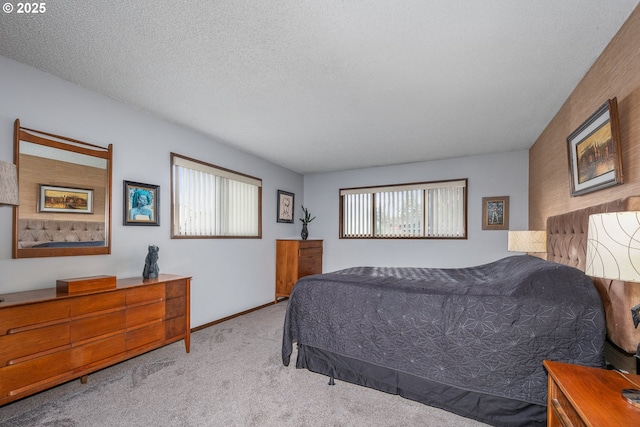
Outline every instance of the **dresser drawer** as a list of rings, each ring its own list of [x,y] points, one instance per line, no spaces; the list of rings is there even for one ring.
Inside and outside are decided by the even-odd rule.
[[[70,309],[70,304],[69,300],[60,300],[58,301],[51,301],[20,306],[3,308],[0,312],[0,335],[4,335],[23,328],[32,326],[36,327],[40,323],[49,322],[64,319],[69,317]]]
[[[106,292],[73,298],[71,301],[71,316],[76,316],[119,308],[124,308],[125,304],[125,291],[121,290],[120,291]]]
[[[322,256],[322,250],[321,246],[320,248],[312,247],[314,248],[300,249],[299,250],[299,258],[301,259],[306,257],[307,258],[311,258],[315,257]]]
[[[144,324],[156,321],[161,321],[164,319],[165,307],[165,302],[159,302],[143,305],[128,309],[126,312],[126,327],[129,328],[144,325]]]
[[[124,354],[125,348],[125,336],[122,334],[107,338],[90,342],[73,348],[70,354],[73,369],[77,371],[84,368],[99,365],[103,360]]]
[[[139,347],[146,346],[155,342],[163,341],[165,337],[165,327],[164,322],[159,321],[148,326],[131,330],[126,333],[126,350],[128,351]]]
[[[126,321],[125,310],[85,318],[73,321],[71,325],[71,336],[72,342],[77,342],[119,331],[123,331],[126,327]]]
[[[300,240],[298,241],[297,241],[299,249],[302,250],[313,249],[317,249],[322,250],[323,242],[322,240]]]
[[[566,427],[585,427],[585,425],[578,414],[573,407],[568,401],[564,395],[560,394],[555,398],[551,402],[552,409],[558,419],[562,425]],[[567,422],[566,426],[565,426],[565,422]]]
[[[3,379],[0,382],[0,397],[8,396],[22,388],[56,376],[72,370],[73,367],[70,356],[72,350],[69,348],[62,351],[27,361],[26,362],[0,368],[0,377]]]
[[[175,337],[180,337],[185,335],[187,327],[186,324],[186,320],[185,316],[181,316],[165,320],[165,339],[169,340]]]
[[[165,314],[165,319],[169,319],[185,315],[186,303],[186,297],[182,297],[178,298],[167,299],[165,302],[166,311]]]
[[[80,370],[84,367],[97,365],[103,360],[124,353],[124,335],[119,335],[80,346],[69,348],[13,365],[0,368],[0,397],[10,396],[22,392],[34,384],[48,380],[55,381],[56,376],[73,373]]]
[[[322,259],[321,254],[316,256],[301,256],[299,259],[298,272],[298,276],[301,277],[314,274],[320,274],[322,271]]]
[[[4,336],[0,336],[0,367],[17,362],[21,358],[70,344],[70,323],[61,323],[51,326],[33,329],[23,332]]]
[[[175,280],[177,281],[166,282],[166,297],[167,299],[180,297],[184,297],[186,294],[186,280]]]
[[[312,242],[315,244],[306,245],[301,241],[298,251],[298,257],[311,256],[321,256],[323,251],[322,242],[316,242],[318,243]]]
[[[126,290],[126,303],[128,306],[147,302],[165,300],[165,286],[164,282],[159,284],[152,285],[146,286],[142,286],[135,288]]]

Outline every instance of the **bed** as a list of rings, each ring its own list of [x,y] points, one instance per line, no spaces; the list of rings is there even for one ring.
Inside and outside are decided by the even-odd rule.
[[[615,331],[606,315],[610,287],[594,286],[593,280],[582,273],[586,225],[581,224],[593,211],[622,210],[628,206],[627,200],[613,207],[604,205],[551,218],[548,223],[549,261],[526,255],[512,256],[480,266],[456,269],[357,267],[299,279],[292,292],[285,317],[282,347],[283,364],[289,365],[295,342],[297,346],[296,366],[327,375],[331,382],[338,379],[396,394],[496,426],[546,425],[547,376],[542,364],[545,359],[604,368],[606,331]]]

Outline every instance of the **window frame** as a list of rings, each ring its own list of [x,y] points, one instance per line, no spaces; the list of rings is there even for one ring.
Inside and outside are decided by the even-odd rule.
[[[429,181],[393,184],[370,186],[343,188],[338,189],[339,201],[339,239],[356,240],[468,240],[468,191],[469,187],[468,178],[461,178],[459,179],[453,179]],[[459,237],[449,236],[376,236],[376,231],[374,228],[371,236],[344,236],[344,198],[343,191],[365,190],[374,194],[371,201],[372,209],[370,220],[373,228],[375,226],[375,207],[376,203],[375,196],[375,192],[370,190],[381,189],[390,189],[403,187],[420,186],[428,186],[440,184],[458,182],[464,182],[464,194],[463,198],[464,208],[464,236]],[[423,217],[423,227],[426,231],[427,223],[427,213],[426,198],[424,198]]]
[[[172,152],[170,154],[171,180],[171,239],[262,239],[262,188],[263,186],[262,179],[254,176],[239,172],[203,161]],[[221,172],[221,176],[233,179],[234,176],[247,178],[249,180],[259,181],[257,199],[257,210],[258,231],[257,235],[181,235],[176,233],[176,207],[175,200],[176,194],[175,159],[178,158],[191,162],[202,165],[207,168],[211,168]]]

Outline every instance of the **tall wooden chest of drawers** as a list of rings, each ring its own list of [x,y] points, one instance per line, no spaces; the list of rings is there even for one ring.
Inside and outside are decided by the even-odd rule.
[[[323,240],[297,240],[276,240],[276,281],[275,302],[280,297],[289,297],[294,286],[297,280],[304,276],[322,273]]]
[[[53,288],[0,295],[4,300],[0,304],[0,406],[7,403],[73,379],[85,376],[90,373],[178,340],[184,339],[186,351],[190,351],[190,277],[162,274],[156,279],[129,278],[117,280],[116,288],[88,293],[64,294]]]

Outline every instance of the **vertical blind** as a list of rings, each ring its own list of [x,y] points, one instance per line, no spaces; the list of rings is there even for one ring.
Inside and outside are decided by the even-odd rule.
[[[173,235],[179,237],[191,236],[196,237],[260,237],[260,202],[261,180],[210,165],[193,161],[173,154],[173,211],[174,215],[173,228]]]
[[[466,238],[466,193],[467,179],[461,180],[349,189],[340,190],[342,211],[341,238]]]
[[[448,187],[444,188],[435,188],[427,189],[428,210],[427,217],[428,226],[427,231],[427,236],[432,237],[466,237],[465,234],[465,196],[464,198],[465,187]]]
[[[347,194],[343,195],[343,235],[350,237],[369,237],[373,235],[373,223],[371,217],[373,194],[368,193],[362,194]]]

